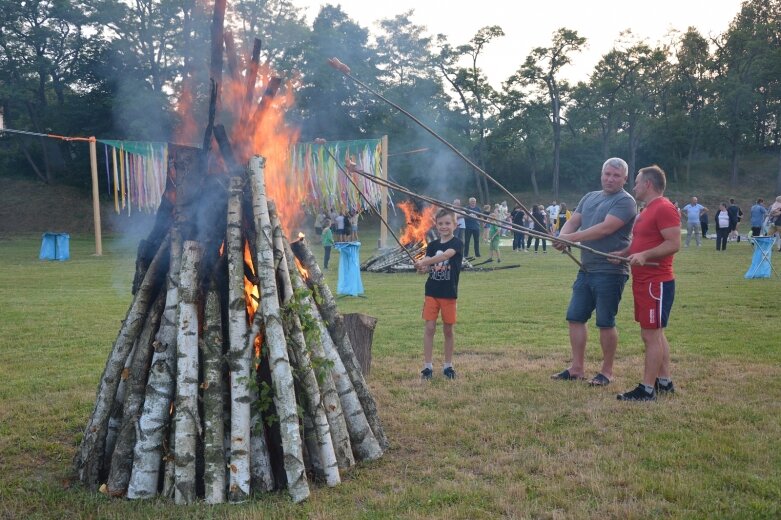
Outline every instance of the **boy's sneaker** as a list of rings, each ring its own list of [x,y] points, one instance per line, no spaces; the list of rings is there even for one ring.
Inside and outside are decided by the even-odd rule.
[[[675,392],[675,389],[672,381],[665,385],[661,384],[658,377],[656,378],[654,387],[656,395],[667,394],[671,394]]]
[[[424,380],[431,380],[433,377],[433,370],[430,368],[424,368],[421,372],[421,378]]]
[[[627,401],[649,401],[656,400],[656,392],[648,393],[645,389],[645,387],[640,383],[634,390],[621,394],[616,395],[618,400]]]
[[[456,374],[454,369],[452,367],[448,367],[443,370],[443,374],[446,378],[451,380],[456,378]]]

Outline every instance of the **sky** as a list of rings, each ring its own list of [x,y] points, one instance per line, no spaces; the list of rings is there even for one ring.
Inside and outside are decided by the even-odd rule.
[[[453,46],[467,43],[481,27],[499,25],[506,34],[487,45],[479,64],[495,89],[517,70],[533,48],[550,44],[554,32],[561,27],[576,30],[580,36],[587,38],[587,48],[573,57],[573,63],[561,72],[570,82],[585,81],[600,58],[612,48],[622,32],[630,28],[634,36],[651,44],[668,40],[671,30],[683,32],[690,26],[694,26],[705,36],[716,36],[725,31],[741,7],[741,0],[590,0],[564,0],[531,2],[524,0],[483,0],[477,1],[455,0],[346,0],[327,2],[320,0],[292,0],[293,4],[304,8],[310,25],[324,3],[338,4],[354,20],[372,32],[377,32],[376,21],[414,9],[413,22],[427,27],[429,35],[445,34]]]

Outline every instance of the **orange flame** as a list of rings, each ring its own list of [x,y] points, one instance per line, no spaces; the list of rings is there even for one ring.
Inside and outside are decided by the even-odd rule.
[[[299,260],[297,257],[294,257],[295,262],[299,272],[304,279],[304,280],[308,280],[309,279],[309,275],[308,271]]]
[[[265,157],[265,184],[268,198],[275,202],[282,227],[287,234],[303,220],[302,203],[306,197],[305,186],[291,179],[290,149],[298,141],[299,131],[287,125],[285,121],[286,112],[294,105],[294,92],[299,80],[295,77],[284,81],[274,95],[263,100],[265,90],[277,74],[266,64],[260,65],[251,103],[246,103],[247,91],[246,78],[242,75],[235,79],[227,72],[223,75],[217,119],[227,127],[235,158],[240,165],[246,165],[253,154]],[[194,145],[202,140],[204,124],[195,120],[196,107],[201,120],[206,107],[201,100],[205,96],[194,96],[192,75],[188,75],[182,82],[182,91],[176,104],[176,111],[179,117],[179,124],[173,136],[176,142]],[[209,168],[225,169],[219,160]]]
[[[304,184],[292,182],[291,177],[290,150],[298,139],[299,131],[287,125],[285,121],[285,114],[294,104],[294,96],[295,80],[289,80],[281,84],[275,95],[270,99],[263,99],[265,91],[276,74],[269,66],[261,65],[258,76],[260,85],[256,89],[258,99],[250,106],[243,109],[244,114],[238,115],[238,122],[233,128],[231,139],[237,157],[242,164],[246,163],[251,155],[258,154],[266,159],[264,174],[268,199],[275,202],[283,230],[287,235],[303,219],[302,202],[305,198]],[[244,82],[234,82],[227,80],[223,89],[224,109],[241,106],[246,95],[246,86]]]
[[[244,279],[244,292],[249,322],[251,323],[258,308],[260,299],[258,286],[255,284],[245,276]],[[249,247],[249,243],[245,240],[244,255],[244,262],[248,265],[253,276],[255,275],[255,270],[251,252]]]
[[[435,206],[427,206],[421,213],[416,210],[412,202],[405,201],[398,204],[399,208],[404,212],[406,219],[406,227],[403,234],[400,238],[401,243],[407,245],[425,241],[426,234],[434,225]]]

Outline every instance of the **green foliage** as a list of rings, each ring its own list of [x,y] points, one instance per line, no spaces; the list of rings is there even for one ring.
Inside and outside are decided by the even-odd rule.
[[[235,0],[227,11],[226,28],[234,34],[239,61],[245,63],[256,37],[263,40],[261,60],[294,85],[296,102],[286,120],[300,129],[301,141],[321,137],[333,140],[389,135],[393,154],[388,168],[400,183],[446,198],[476,191],[486,203],[492,189],[482,178],[475,182],[468,167],[423,130],[334,71],[325,61],[334,55],[352,67],[353,75],[404,107],[513,190],[557,193],[560,182],[581,184],[587,171],[609,156],[625,156],[633,169],[649,163],[664,163],[674,180],[690,184],[693,162],[707,158],[730,162],[723,171],[735,188],[742,175],[741,160],[749,154],[781,149],[781,1],[747,0],[724,33],[709,40],[692,28],[663,44],[648,43],[626,32],[602,58],[588,77],[574,86],[561,80],[561,71],[586,43],[575,29],[561,28],[518,63],[518,70],[498,90],[489,84],[480,64],[486,48],[505,33],[499,25],[482,26],[468,41],[452,42],[413,22],[413,10],[379,21],[373,34],[336,5],[325,4],[310,25],[292,0]],[[208,106],[211,4],[182,0],[0,0],[0,102],[7,127],[60,134],[161,141],[171,140],[184,116],[203,126]],[[85,146],[14,136],[0,140],[0,175],[23,174],[47,183],[64,182],[87,188]],[[185,87],[193,94],[192,107],[179,104]],[[404,151],[426,148],[424,155],[403,155]],[[767,171],[781,188],[781,172]]]

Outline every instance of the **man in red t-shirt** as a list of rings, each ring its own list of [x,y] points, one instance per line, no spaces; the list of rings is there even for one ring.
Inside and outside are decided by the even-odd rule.
[[[643,381],[635,389],[617,396],[618,400],[655,400],[658,393],[671,393],[675,391],[670,376],[670,361],[669,344],[664,332],[674,300],[675,286],[673,267],[673,255],[679,251],[681,243],[680,215],[674,205],[663,196],[666,185],[666,173],[659,167],[654,165],[640,170],[636,178],[634,189],[636,200],[645,204],[643,211],[638,215],[634,223],[632,240],[628,248],[615,253],[627,258],[631,267],[633,292],[635,305],[635,319],[640,325],[642,338],[646,349]]]

